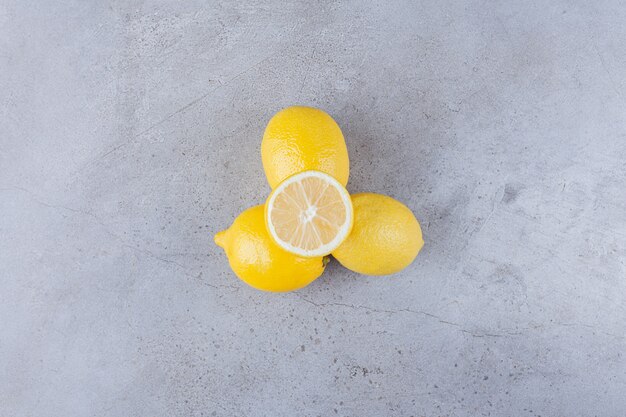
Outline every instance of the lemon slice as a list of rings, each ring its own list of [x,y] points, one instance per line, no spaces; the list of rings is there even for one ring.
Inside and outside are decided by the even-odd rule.
[[[339,246],[347,237],[352,227],[353,221],[353,209],[350,196],[347,191],[336,179],[329,175],[319,171],[310,170],[296,174],[288,178],[278,185],[270,195],[266,204],[266,221],[269,233],[278,245],[287,251],[297,255],[308,257],[324,256],[329,254]]]

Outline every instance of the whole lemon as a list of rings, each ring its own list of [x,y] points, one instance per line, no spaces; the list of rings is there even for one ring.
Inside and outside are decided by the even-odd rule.
[[[260,290],[276,292],[292,291],[304,287],[320,276],[324,270],[328,259],[323,257],[305,258],[290,254],[273,242],[266,229],[264,218],[264,205],[259,205],[246,210],[237,217],[230,228],[215,235],[215,243],[224,249],[232,269],[239,278],[251,286]]]
[[[351,270],[365,275],[385,275],[395,273],[405,268],[413,261],[424,244],[420,226],[410,209],[393,198],[383,195],[371,193],[361,193],[352,195],[352,201],[354,213],[353,227],[350,235],[332,254],[342,265]]]
[[[262,162],[268,182],[273,189],[284,180],[294,174],[308,170],[316,170],[329,174],[339,181],[345,187],[349,176],[349,161],[348,152],[342,132],[337,124],[330,115],[319,109],[301,106],[293,106],[281,110],[271,118],[265,130],[261,146]]]

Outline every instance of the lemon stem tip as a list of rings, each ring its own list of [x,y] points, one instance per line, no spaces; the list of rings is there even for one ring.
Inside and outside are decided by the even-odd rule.
[[[214,237],[214,241],[216,245],[222,248],[225,248],[227,230],[223,230],[225,231],[218,232]]]

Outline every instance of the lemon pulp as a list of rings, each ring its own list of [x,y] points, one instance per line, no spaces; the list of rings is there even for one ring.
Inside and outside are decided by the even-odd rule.
[[[283,182],[271,193],[266,205],[266,220],[269,233],[279,246],[292,253],[302,256],[323,256],[328,254],[338,247],[346,238],[351,230],[353,218],[353,212],[351,200],[347,190],[335,179],[331,176],[322,172],[310,170],[291,176]]]

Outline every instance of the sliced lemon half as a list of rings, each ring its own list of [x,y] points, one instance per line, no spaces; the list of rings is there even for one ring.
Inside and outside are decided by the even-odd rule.
[[[328,255],[340,245],[347,237],[351,230],[353,222],[353,209],[350,196],[346,189],[334,177],[319,171],[309,170],[294,175],[286,179],[275,188],[267,200],[265,211],[267,228],[271,236],[279,246],[291,253],[306,257],[314,257]]]

